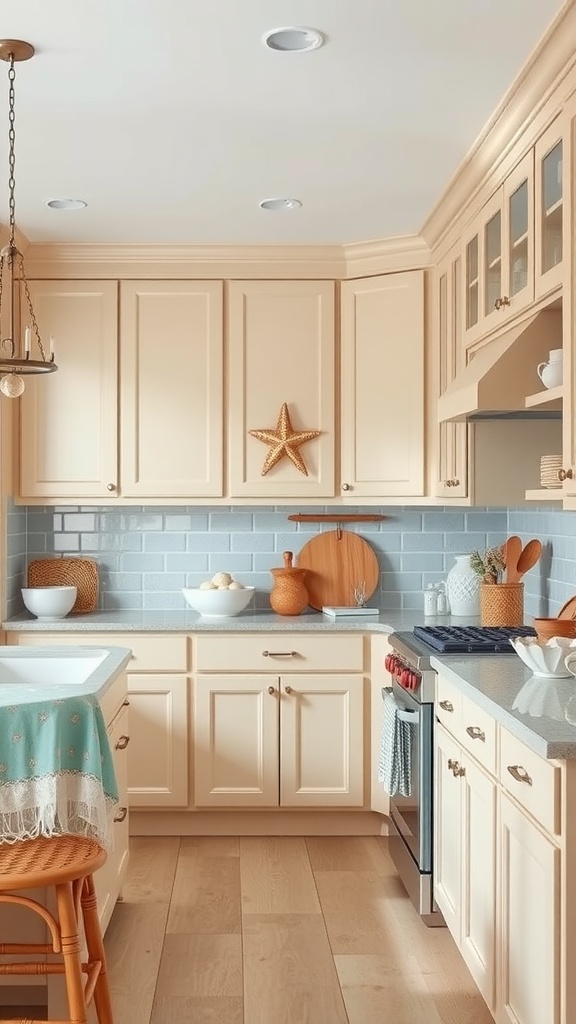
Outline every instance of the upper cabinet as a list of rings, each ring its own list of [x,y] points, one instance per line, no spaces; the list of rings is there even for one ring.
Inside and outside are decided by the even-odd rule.
[[[115,490],[118,478],[117,433],[117,283],[106,281],[31,281],[30,292],[41,336],[55,338],[55,357],[59,368],[56,373],[40,377],[28,376],[20,407],[20,496],[27,498],[51,497],[102,498]]]
[[[434,275],[434,319],[436,327],[434,341],[436,348],[431,358],[438,363],[438,395],[443,394],[461,368],[463,355],[460,343],[462,293],[461,256],[459,246],[455,246],[439,265]],[[444,498],[463,498],[468,496],[468,428],[466,422],[441,422],[436,425],[435,452],[436,476],[435,495]]]
[[[412,496],[424,495],[424,271],[410,271],[341,283],[341,494],[352,498]]]
[[[121,283],[120,334],[121,494],[126,497],[217,497],[223,495],[223,287],[221,281],[126,281]]]
[[[228,284],[228,450],[229,493],[231,497],[330,497],[334,495],[335,455],[335,332],[334,282],[330,281],[233,281]],[[268,456],[275,452],[281,457],[265,472]],[[280,423],[283,405],[287,405],[288,425]],[[254,437],[251,430],[273,435],[269,439]],[[290,457],[291,452],[301,459],[300,468]],[[297,436],[307,432],[318,432],[308,439]],[[291,438],[292,445],[282,444]]]
[[[465,230],[462,242],[464,283],[463,326],[464,347],[468,348],[480,338],[503,325],[536,300],[543,298],[561,286],[566,272],[567,220],[565,213],[565,197],[567,193],[567,160],[563,159],[570,146],[566,116],[560,115],[550,125]]]

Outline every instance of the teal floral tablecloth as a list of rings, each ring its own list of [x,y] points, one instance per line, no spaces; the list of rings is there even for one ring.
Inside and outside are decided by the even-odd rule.
[[[36,837],[70,833],[92,837],[108,850],[112,847],[112,816],[118,801],[118,792],[112,756],[102,713],[96,697],[83,696],[0,707],[0,842],[14,842]]]

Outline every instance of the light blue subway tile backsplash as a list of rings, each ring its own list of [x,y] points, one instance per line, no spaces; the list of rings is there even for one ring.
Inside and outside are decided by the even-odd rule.
[[[335,529],[335,524],[298,523],[287,518],[295,511],[290,507],[185,506],[177,509],[160,506],[136,506],[121,510],[105,506],[16,507],[9,502],[7,518],[6,611],[8,617],[22,611],[20,589],[25,583],[28,560],[53,555],[89,555],[99,562],[101,581],[100,606],[102,610],[184,610],[181,587],[196,586],[218,571],[230,571],[245,584],[256,586],[255,607],[268,609],[273,580],[271,569],[283,566],[282,552],[292,551],[296,559],[304,544],[322,531]],[[347,527],[366,539],[377,555],[380,571],[379,588],[370,600],[385,609],[423,609],[423,591],[428,584],[444,580],[457,554],[499,545],[510,533],[518,533],[524,542],[535,535],[545,541],[542,559],[525,577],[525,611],[532,615],[553,615],[576,591],[576,513],[540,508],[498,509],[490,508],[359,507],[345,509],[346,513],[383,514],[384,520],[351,524]],[[307,508],[308,513],[334,513],[334,506]]]

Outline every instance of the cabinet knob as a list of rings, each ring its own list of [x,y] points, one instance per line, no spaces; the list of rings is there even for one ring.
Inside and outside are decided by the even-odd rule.
[[[347,492],[351,490],[351,485],[347,483],[343,483],[341,487],[342,491],[343,491]]]
[[[508,765],[507,770],[515,780],[532,786],[532,779],[524,767],[517,765]]]
[[[123,806],[119,808],[119,810],[113,819],[114,823],[120,823],[124,821],[128,813],[128,808]]]
[[[510,305],[510,300],[508,296],[504,296],[496,299],[494,305],[495,310],[499,310],[504,307]]]
[[[120,750],[125,750],[129,743],[130,737],[126,735],[121,735],[116,744],[115,749]]]
[[[445,700],[439,702],[439,707],[448,712],[453,712],[454,710],[453,704],[449,701]]]
[[[290,685],[286,685],[285,687],[285,691],[287,694],[291,694],[293,691],[291,686]]]
[[[479,739],[483,742],[485,742],[485,732],[477,726],[468,726],[466,729],[467,734],[473,739]]]
[[[572,480],[573,476],[573,470],[570,468],[567,470],[562,469],[558,471],[558,479],[562,482],[568,479]]]
[[[276,692],[275,687],[271,685],[269,686],[268,687],[268,694],[270,695],[274,695]]]
[[[107,486],[107,490],[111,492],[116,490],[116,485],[112,483],[109,483]]]
[[[459,486],[460,481],[456,478],[452,478],[452,479],[447,480],[444,482],[446,487],[455,487]]]

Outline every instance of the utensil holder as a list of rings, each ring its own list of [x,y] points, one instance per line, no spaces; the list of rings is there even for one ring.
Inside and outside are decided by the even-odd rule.
[[[482,583],[480,590],[480,618],[482,626],[519,626],[523,624],[524,614],[524,584],[520,582],[512,583],[490,584]]]

